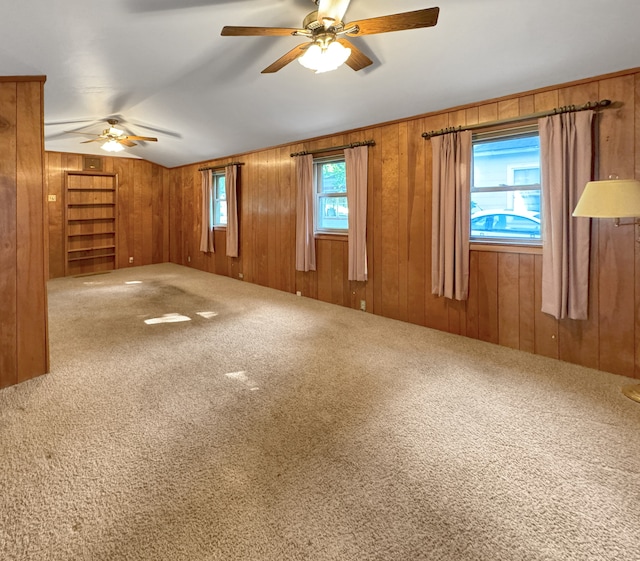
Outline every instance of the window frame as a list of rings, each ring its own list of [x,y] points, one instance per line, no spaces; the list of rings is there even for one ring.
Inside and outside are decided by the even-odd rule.
[[[213,228],[227,228],[227,222],[220,222],[219,218],[220,214],[219,210],[221,202],[227,203],[226,192],[226,175],[224,171],[212,170],[211,185],[211,199],[210,217],[211,222],[210,226]],[[225,180],[225,197],[219,197],[220,179]]]
[[[472,152],[470,188],[469,241],[473,246],[488,245],[525,247],[542,248],[543,236],[542,192],[541,183],[515,185],[495,185],[484,187],[474,187],[474,175],[475,167],[473,147],[477,144],[534,136],[539,137],[539,129],[537,123],[527,125],[480,132],[472,135]],[[539,191],[540,209],[537,217],[540,222],[540,238],[488,236],[473,236],[471,226],[473,215],[480,211],[471,211],[473,193],[512,193],[518,191]],[[514,170],[541,168],[541,162],[539,157],[538,166],[522,163],[515,160],[507,164],[507,177],[513,183]],[[505,209],[504,212],[513,212]]]
[[[332,235],[348,235],[348,204],[346,188],[346,161],[343,154],[336,154],[317,158],[314,158],[313,163],[314,204],[314,235],[319,236],[327,234]],[[347,202],[347,215],[346,220],[347,224],[345,228],[338,228],[322,227],[321,222],[320,211],[322,207],[321,200],[329,198],[344,198]],[[327,192],[322,190],[322,165],[328,163],[341,163],[345,165],[345,191],[331,191]]]

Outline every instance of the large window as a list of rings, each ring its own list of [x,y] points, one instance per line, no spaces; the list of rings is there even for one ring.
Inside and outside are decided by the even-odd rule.
[[[227,206],[226,195],[225,176],[224,172],[212,172],[212,194],[211,201],[212,207],[210,215],[212,218],[213,222],[212,226],[227,226]]]
[[[343,157],[331,157],[314,160],[314,176],[316,192],[315,231],[319,233],[343,233],[348,230],[348,208],[346,192],[346,172],[345,161]]]
[[[471,221],[470,228],[472,241],[486,241],[508,243],[541,244],[540,144],[537,126],[496,133],[477,134],[473,137],[471,199]]]

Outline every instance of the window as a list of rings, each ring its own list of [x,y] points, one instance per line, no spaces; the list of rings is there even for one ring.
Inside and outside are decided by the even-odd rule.
[[[212,208],[210,214],[213,221],[212,226],[227,226],[227,207],[225,181],[225,174],[222,172],[212,172],[212,195],[211,200]]]
[[[315,228],[316,233],[343,233],[348,230],[348,208],[346,192],[346,170],[344,157],[320,158],[314,161],[314,178],[316,191]]]
[[[475,135],[473,139],[472,156],[471,211],[471,240],[513,243],[541,244],[540,144],[537,126],[496,133],[487,133]]]

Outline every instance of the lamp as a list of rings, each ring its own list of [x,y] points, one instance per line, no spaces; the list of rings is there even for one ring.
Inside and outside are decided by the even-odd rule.
[[[345,47],[335,39],[320,37],[306,51],[304,55],[297,60],[305,67],[315,71],[317,73],[321,73],[337,69],[340,66],[351,56],[351,49]]]
[[[101,148],[106,151],[116,153],[114,152],[119,152],[125,149],[125,147],[114,139],[111,139],[101,145]]]
[[[640,217],[640,181],[631,179],[620,179],[611,177],[607,180],[595,181],[588,182],[572,215],[578,217],[615,218],[615,226],[626,225],[619,222],[619,218],[626,217]],[[636,402],[640,402],[640,384],[622,387],[623,394]],[[640,225],[636,219],[631,225]]]
[[[607,180],[588,182],[572,216],[583,217],[611,218],[634,217],[640,217],[640,180],[611,178]]]

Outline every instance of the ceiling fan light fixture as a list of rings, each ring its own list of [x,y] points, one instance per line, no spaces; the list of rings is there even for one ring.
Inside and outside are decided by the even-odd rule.
[[[116,128],[114,127],[110,127],[107,134],[111,136],[122,136],[124,133],[124,131]]]
[[[316,43],[310,46],[302,57],[298,59],[303,66],[309,69],[313,70],[317,73],[321,73],[334,70],[341,66],[351,55],[351,49],[345,47],[340,43],[336,41],[332,41],[325,49]]]
[[[109,140],[100,146],[105,151],[114,153],[122,151],[125,149],[123,145],[112,139],[113,140]]]

